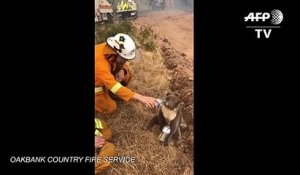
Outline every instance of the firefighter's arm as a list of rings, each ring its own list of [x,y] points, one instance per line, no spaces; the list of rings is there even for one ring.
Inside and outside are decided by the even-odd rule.
[[[107,89],[108,89],[113,93],[117,95],[125,101],[129,101],[131,99],[137,100],[141,102],[147,106],[153,108],[155,108],[156,103],[157,103],[155,98],[146,96],[144,96],[135,92],[134,92],[120,84],[111,73],[108,67],[102,66],[101,67],[101,63],[97,63],[99,64],[95,66],[98,68],[96,74],[102,81]]]
[[[103,82],[105,87],[113,93],[120,97],[121,98],[125,101],[129,101],[133,96],[135,93],[129,89],[120,84],[111,73],[109,69],[107,68],[103,68],[103,66],[98,66],[99,69],[98,70],[96,74],[102,81]]]

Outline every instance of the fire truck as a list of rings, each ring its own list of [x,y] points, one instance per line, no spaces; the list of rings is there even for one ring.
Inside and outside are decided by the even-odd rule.
[[[133,18],[137,18],[138,13],[137,9],[137,5],[136,0],[95,0],[95,22],[112,21],[113,21],[114,17],[116,16],[121,18],[122,19]]]
[[[110,3],[106,0],[95,0],[95,22],[110,21],[114,20],[113,19],[113,7],[111,3]]]
[[[137,18],[138,14],[137,5],[136,0],[118,0],[117,3],[117,9],[116,11],[117,15],[123,19],[130,18]]]

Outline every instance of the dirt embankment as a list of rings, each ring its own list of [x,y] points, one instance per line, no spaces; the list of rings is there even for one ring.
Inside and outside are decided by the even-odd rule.
[[[193,13],[179,10],[169,10],[167,11],[155,11],[147,12],[141,17],[134,21],[134,23],[137,27],[142,26],[150,26],[158,36],[157,39],[157,44],[160,52],[164,60],[164,66],[168,69],[168,73],[170,82],[169,89],[183,97],[183,116],[189,126],[183,135],[183,141],[179,148],[185,152],[189,153],[193,153],[193,137],[194,119],[193,112],[194,108],[193,89],[193,19]]]

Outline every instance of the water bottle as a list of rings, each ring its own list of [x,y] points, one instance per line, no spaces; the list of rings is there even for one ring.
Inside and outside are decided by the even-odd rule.
[[[164,127],[161,132],[159,136],[159,140],[162,142],[164,142],[167,135],[170,133],[171,129],[169,125],[168,125],[164,126]]]
[[[156,106],[158,110],[162,105],[163,101],[162,99],[156,99],[157,103]]]

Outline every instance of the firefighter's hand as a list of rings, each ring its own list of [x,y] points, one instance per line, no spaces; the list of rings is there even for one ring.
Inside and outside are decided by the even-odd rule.
[[[125,78],[125,72],[122,68],[115,76],[116,80],[119,82],[123,81]]]
[[[137,93],[135,93],[135,96],[134,94],[133,98],[138,100],[144,104],[148,107],[149,107],[153,109],[155,109],[157,102],[155,98],[141,95]]]
[[[103,136],[95,136],[95,148],[101,148],[104,144],[105,140]]]
[[[144,104],[146,104],[147,107],[151,107],[153,109],[156,107],[157,103],[156,99],[152,97],[144,96],[145,99]]]

